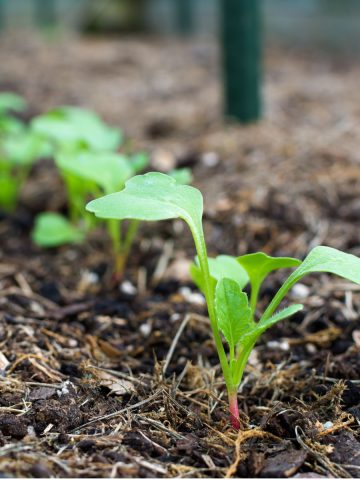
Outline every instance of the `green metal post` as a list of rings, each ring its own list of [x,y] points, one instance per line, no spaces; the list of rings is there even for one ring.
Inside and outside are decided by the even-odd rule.
[[[35,14],[36,23],[40,27],[51,27],[56,25],[56,9],[55,0],[34,0]]]
[[[193,29],[193,0],[175,0],[175,7],[176,23],[177,29],[180,34],[185,35],[192,33]]]
[[[226,117],[232,118],[243,123],[253,122],[259,119],[261,114],[261,96],[260,92],[261,74],[260,0],[220,0],[222,4],[222,36],[224,79],[224,109]]]

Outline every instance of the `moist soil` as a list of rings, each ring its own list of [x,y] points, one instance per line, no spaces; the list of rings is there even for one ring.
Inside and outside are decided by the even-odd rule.
[[[239,433],[229,426],[226,393],[210,331],[204,301],[188,277],[188,266],[195,252],[187,228],[179,221],[142,225],[122,282],[112,280],[109,242],[101,230],[93,233],[86,244],[44,251],[32,245],[30,234],[35,215],[44,208],[67,213],[63,186],[49,158],[36,164],[13,215],[2,214],[0,224],[0,472],[2,476],[51,477],[360,477],[360,328],[359,324],[360,288],[326,274],[308,277],[290,293],[287,301],[302,302],[305,310],[269,330],[254,349],[238,394],[242,427]],[[359,65],[318,52],[279,51],[272,47],[266,54],[263,122],[246,127],[222,123],[218,55],[212,42],[147,39],[59,39],[50,43],[31,34],[25,37],[11,36],[1,42],[0,61],[6,68],[0,81],[0,90],[14,90],[29,100],[29,117],[58,104],[75,104],[92,108],[110,122],[123,128],[127,137],[124,149],[143,148],[151,153],[151,168],[165,171],[177,165],[193,168],[194,182],[205,196],[205,231],[211,256],[221,253],[236,255],[262,250],[270,254],[304,257],[309,249],[321,243],[359,255],[360,168],[358,125],[360,116]],[[284,270],[265,282],[260,308],[264,308],[287,274]]]

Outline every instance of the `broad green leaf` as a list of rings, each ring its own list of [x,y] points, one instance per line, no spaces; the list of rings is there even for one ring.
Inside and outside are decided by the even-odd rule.
[[[247,295],[243,292],[235,281],[227,278],[222,278],[217,284],[215,294],[215,303],[218,325],[230,347],[231,350],[238,344],[242,336],[254,328],[254,323],[252,319],[252,313],[248,303]]]
[[[17,134],[22,132],[25,130],[25,126],[22,122],[17,119],[10,116],[1,116],[1,111],[0,114],[0,134]]]
[[[360,258],[327,246],[318,246],[311,251],[298,268],[291,274],[277,293],[267,309],[264,313],[260,323],[265,322],[273,313],[283,298],[293,285],[306,275],[315,272],[325,272],[334,274],[360,285]]]
[[[132,168],[127,158],[119,154],[108,152],[96,152],[80,151],[75,153],[59,154],[56,158],[56,162],[60,169],[69,174],[74,175],[81,179],[93,182],[100,187],[107,193],[112,193],[122,189],[125,183],[134,173]]]
[[[0,94],[0,114],[3,114],[9,111],[20,112],[25,110],[27,105],[25,100],[20,96],[11,92],[4,92]]]
[[[236,282],[242,290],[249,281],[248,275],[244,268],[240,265],[234,257],[226,255],[220,255],[215,258],[208,258],[208,260],[210,275],[213,280],[213,288],[215,288],[216,282],[223,278],[228,278]],[[193,263],[190,268],[190,273],[193,280],[200,290],[204,291],[204,280],[200,269],[198,265],[198,261],[196,258],[196,263]]]
[[[7,135],[1,142],[0,149],[0,153],[3,159],[13,166],[24,166],[31,165],[34,161],[42,156],[45,156],[48,152],[48,146],[44,139],[29,131],[25,131],[15,134]]]
[[[120,192],[108,195],[104,197],[91,201],[86,208],[97,216],[102,218],[125,219],[132,219],[152,221],[162,220],[176,218],[181,218],[187,222],[192,230],[198,233],[203,230],[201,223],[203,208],[203,201],[201,193],[195,188],[188,186],[178,185],[175,180],[165,174],[154,172],[143,175],[139,175],[132,178],[126,182],[125,189]]]
[[[50,212],[45,212],[36,217],[34,229],[32,233],[32,238],[35,244],[42,247],[55,247],[70,243],[78,243],[82,242],[84,238],[84,234],[70,223],[66,218],[59,214]]]
[[[65,106],[57,108],[32,120],[32,128],[37,132],[61,146],[64,145],[68,147],[73,143],[80,144],[85,144],[85,146],[94,150],[104,150],[113,151],[117,149],[121,142],[122,136],[119,130],[112,128],[107,125],[93,112],[82,108]]]
[[[183,185],[189,185],[192,181],[192,174],[190,169],[188,168],[182,168],[178,169],[175,169],[169,172],[169,175],[176,180],[177,183]]]
[[[285,257],[272,257],[261,252],[249,254],[236,258],[241,266],[245,269],[249,277],[252,291],[251,300],[251,306],[254,312],[256,306],[256,302],[259,290],[264,279],[273,271],[282,268],[289,268],[297,266],[301,264],[301,261],[293,258]]]

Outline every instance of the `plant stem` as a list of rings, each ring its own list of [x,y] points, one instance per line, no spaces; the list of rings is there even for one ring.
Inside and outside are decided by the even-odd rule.
[[[256,284],[254,281],[251,287],[250,306],[253,314],[253,317],[255,317],[257,301],[259,292],[260,284],[256,282]]]
[[[239,412],[237,394],[237,389],[230,389],[232,390],[228,390],[229,403],[230,417],[231,424],[235,430],[240,430]]]
[[[232,409],[236,414],[237,402],[236,394],[234,398],[234,387],[230,368],[223,345],[220,333],[218,328],[214,301],[213,290],[211,286],[209,269],[206,245],[203,230],[201,225],[197,226],[192,223],[194,222],[186,220],[190,227],[193,237],[198,257],[200,267],[205,283],[204,290],[211,326],[222,370],[227,388],[232,397],[229,396],[229,402],[232,401],[232,405],[230,405],[230,410]],[[236,409],[234,406],[236,401]],[[238,426],[233,428],[239,428],[239,424]]]
[[[130,220],[130,221],[125,237],[123,244],[123,253],[125,257],[126,260],[128,256],[133,242],[139,226],[140,221],[136,220]]]
[[[121,228],[121,223],[119,220],[115,219],[111,219],[107,220],[107,226],[108,232],[112,242],[112,247],[115,258],[120,253],[122,249]]]

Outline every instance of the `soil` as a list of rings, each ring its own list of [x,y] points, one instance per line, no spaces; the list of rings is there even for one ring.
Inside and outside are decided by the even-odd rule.
[[[291,292],[288,301],[302,301],[305,310],[267,332],[253,351],[239,393],[242,429],[238,433],[229,426],[226,395],[203,301],[188,277],[187,268],[194,251],[189,233],[180,221],[142,225],[124,280],[118,285],[111,284],[109,246],[102,232],[95,233],[86,244],[44,251],[31,244],[30,233],[35,215],[45,208],[66,212],[66,201],[62,185],[50,160],[41,161],[33,170],[14,215],[2,215],[0,225],[0,472],[1,476],[50,477],[360,477],[360,329],[359,324],[360,288],[328,275],[311,276]],[[158,39],[58,39],[52,42],[29,35],[25,37],[11,36],[1,40],[0,63],[5,66],[0,83],[0,89],[17,91],[29,100],[29,117],[52,106],[69,103],[94,108],[110,122],[122,126],[128,138],[125,148],[143,148],[151,152],[153,168],[166,170],[174,166],[191,166],[195,183],[205,194],[205,231],[211,255],[222,253],[237,255],[260,250],[271,254],[303,257],[312,246],[323,243],[359,255],[360,169],[358,125],[360,115],[359,64],[315,52],[268,50],[266,57],[264,121],[246,128],[222,122],[218,58],[215,46],[210,41],[181,41]],[[264,284],[262,308],[287,274],[281,271]]]

